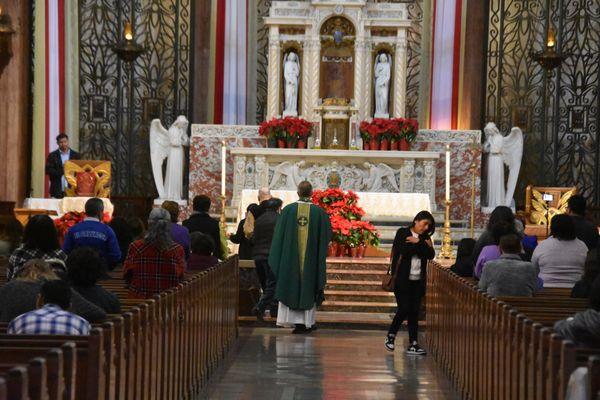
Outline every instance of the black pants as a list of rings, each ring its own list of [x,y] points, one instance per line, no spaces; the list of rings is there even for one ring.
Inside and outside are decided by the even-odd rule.
[[[418,321],[422,298],[423,296],[422,289],[422,285],[420,281],[409,281],[404,291],[394,291],[397,303],[397,310],[391,325],[387,334],[397,334],[403,321],[407,320],[408,325],[409,339],[410,343],[418,340]]]
[[[266,279],[267,273],[266,268],[268,268],[268,264],[267,260],[254,260],[255,264],[255,269],[261,288],[261,289],[264,293],[266,286]]]
[[[277,303],[274,298],[276,286],[276,279],[269,265],[267,260],[255,260],[256,269],[264,271],[265,277],[265,283],[262,294],[257,305],[257,307],[260,312],[264,312],[269,307],[272,316],[277,313]]]

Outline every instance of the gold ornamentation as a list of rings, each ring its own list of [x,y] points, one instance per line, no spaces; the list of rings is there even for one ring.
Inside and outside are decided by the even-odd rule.
[[[439,257],[443,259],[454,259],[454,253],[452,247],[451,233],[450,214],[451,206],[452,202],[448,199],[445,203],[445,214],[444,229],[442,245]]]
[[[64,174],[69,186],[66,190],[66,195],[70,197],[77,197],[77,174],[83,172],[91,173],[96,179],[94,191],[94,197],[109,198],[111,189],[111,165],[110,161],[82,160],[68,160],[64,166]]]
[[[349,105],[349,101],[348,99],[340,98],[324,98],[323,101],[322,105],[325,106],[347,106]]]
[[[566,213],[568,205],[568,200],[575,194],[575,190],[570,190],[561,196],[558,201],[556,207],[549,206],[543,199],[543,195],[539,190],[532,189],[533,198],[531,200],[531,204],[533,208],[530,215],[530,220],[533,224],[540,225],[548,225],[554,216],[557,215]]]

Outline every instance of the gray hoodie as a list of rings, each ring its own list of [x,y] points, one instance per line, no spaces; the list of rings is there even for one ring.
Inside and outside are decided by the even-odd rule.
[[[594,347],[600,347],[600,312],[593,309],[588,309],[573,316],[555,323],[554,328],[556,332],[565,338],[573,341],[576,345]]]

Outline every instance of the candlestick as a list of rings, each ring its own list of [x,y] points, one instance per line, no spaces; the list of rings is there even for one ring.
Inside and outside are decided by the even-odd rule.
[[[224,197],[226,196],[226,145],[225,141],[222,141],[221,155],[222,161],[221,165],[222,169],[221,176],[221,196]]]
[[[451,164],[450,157],[450,146],[448,143],[446,146],[446,152],[445,156],[446,162],[446,168],[445,173],[446,171],[445,180],[445,198],[446,202],[450,201],[450,162]]]
[[[439,256],[440,258],[445,259],[453,259],[454,257],[452,246],[451,236],[450,211],[451,201],[446,200],[445,205],[445,213],[444,230],[441,250]]]

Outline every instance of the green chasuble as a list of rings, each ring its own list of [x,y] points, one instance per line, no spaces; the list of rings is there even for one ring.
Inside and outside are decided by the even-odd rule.
[[[296,310],[311,310],[314,306],[319,292],[324,290],[326,282],[326,262],[327,250],[332,234],[331,227],[328,215],[319,207],[307,202],[300,201],[289,205],[284,208],[279,218],[274,233],[269,258],[269,264],[277,280],[275,298],[290,308]]]

